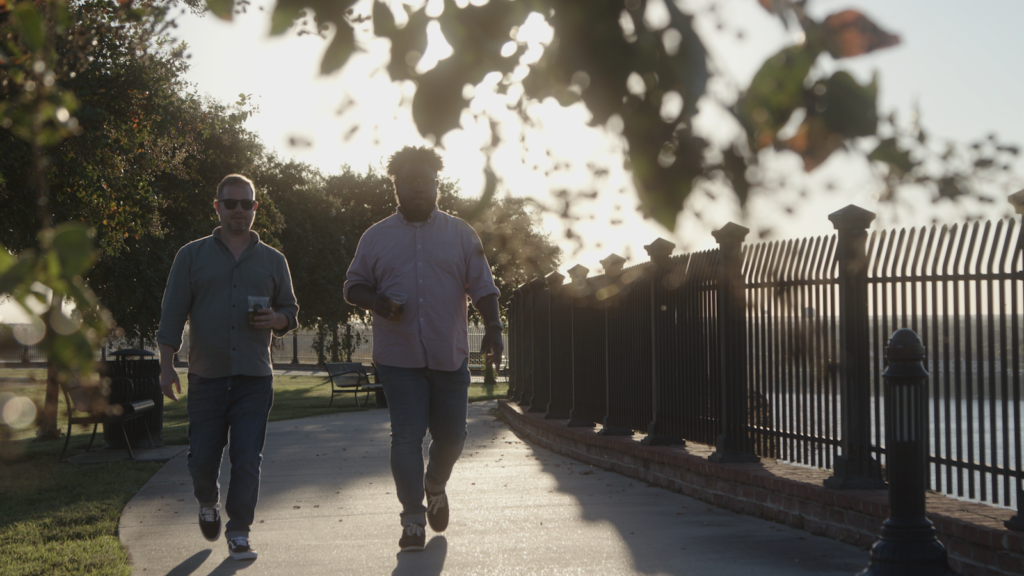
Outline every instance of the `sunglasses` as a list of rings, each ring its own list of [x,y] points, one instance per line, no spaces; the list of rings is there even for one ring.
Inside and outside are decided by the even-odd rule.
[[[234,199],[222,199],[218,201],[228,210],[233,210],[240,204],[243,210],[247,211],[252,210],[255,203],[255,201],[246,199],[242,200]]]

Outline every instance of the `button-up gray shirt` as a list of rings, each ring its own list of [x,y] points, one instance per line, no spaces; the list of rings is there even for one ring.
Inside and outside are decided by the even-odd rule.
[[[467,295],[475,304],[483,297],[500,293],[496,287],[478,235],[467,222],[436,209],[425,223],[411,223],[399,212],[371,226],[362,236],[347,273],[343,294],[347,301],[352,285],[363,284],[378,292],[399,292],[407,295],[402,320],[395,323],[373,314],[373,360],[388,366],[455,371],[469,356],[468,340]]]
[[[280,337],[295,328],[298,309],[287,262],[283,254],[260,241],[257,233],[250,231],[251,242],[237,261],[228,246],[221,240],[219,226],[212,235],[186,244],[178,251],[171,268],[164,294],[157,341],[178,351],[181,347],[183,330],[187,319],[190,325],[188,360],[190,373],[209,378],[237,375],[265,376],[273,374],[270,351],[273,330],[252,328],[248,321],[248,296],[267,296],[272,308],[288,317],[288,328],[273,333]]]

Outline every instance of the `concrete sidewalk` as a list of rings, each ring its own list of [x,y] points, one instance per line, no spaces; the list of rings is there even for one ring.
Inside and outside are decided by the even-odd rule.
[[[128,504],[121,518],[119,534],[130,555],[135,574],[357,575],[649,574],[766,576],[783,575],[854,575],[867,565],[867,551],[774,523],[713,508],[705,503],[583,464],[525,443],[493,416],[495,401],[470,405],[469,440],[447,488],[452,508],[451,524],[444,534],[427,533],[428,543],[424,552],[398,553],[399,509],[388,464],[389,422],[385,409],[271,423],[264,456],[261,497],[251,538],[260,555],[255,562],[238,562],[229,558],[224,540],[212,544],[203,539],[197,526],[197,511],[183,453],[168,462]],[[225,465],[221,485],[226,487],[228,471]]]

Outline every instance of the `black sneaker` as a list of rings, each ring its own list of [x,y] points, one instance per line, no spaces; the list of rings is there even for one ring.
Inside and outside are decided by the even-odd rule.
[[[219,538],[221,527],[221,521],[219,511],[219,504],[211,508],[200,506],[199,517],[199,526],[204,537],[209,541],[215,541]]]
[[[419,524],[410,524],[402,528],[403,532],[399,542],[401,551],[420,551],[424,549],[425,545],[425,533],[424,526]]]
[[[444,491],[438,494],[432,494],[426,491],[427,505],[427,510],[426,515],[428,523],[432,530],[439,533],[444,531],[447,527],[449,522],[449,507],[446,492]]]
[[[229,552],[231,557],[236,560],[254,560],[258,557],[256,550],[250,547],[249,541],[246,536],[237,536],[229,539],[228,544]]]

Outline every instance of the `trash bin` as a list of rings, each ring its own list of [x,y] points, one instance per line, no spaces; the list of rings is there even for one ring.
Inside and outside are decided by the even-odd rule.
[[[124,422],[104,426],[104,440],[106,448],[125,449],[125,435],[133,449],[162,447],[163,397],[159,384],[160,372],[160,365],[153,352],[137,349],[123,349],[109,353],[104,372],[110,379],[110,403],[119,403],[148,399],[154,400],[155,408],[140,417]]]

